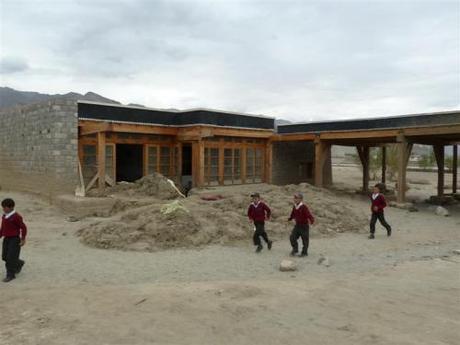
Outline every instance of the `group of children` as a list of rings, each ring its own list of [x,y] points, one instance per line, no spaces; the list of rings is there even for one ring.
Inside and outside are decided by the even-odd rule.
[[[26,244],[27,228],[20,214],[15,211],[15,201],[9,198],[3,200],[1,204],[3,211],[0,230],[0,238],[3,237],[2,252],[2,260],[5,261],[6,271],[6,276],[2,282],[11,282],[21,270],[25,263],[20,257],[21,247]],[[290,234],[290,242],[292,247],[291,256],[299,255],[298,239],[301,238],[302,244],[302,249],[299,256],[308,256],[309,238],[309,226],[314,224],[315,220],[307,206],[303,201],[303,195],[297,192],[294,196],[294,203],[288,222],[295,220],[295,225]],[[256,247],[256,252],[259,253],[263,248],[261,238],[265,241],[269,250],[272,248],[272,242],[268,237],[265,227],[265,221],[270,219],[271,213],[270,208],[261,200],[259,192],[251,194],[252,202],[249,206],[247,214],[250,222],[254,224],[253,242]],[[384,196],[380,193],[382,186],[376,185],[371,196],[371,206],[370,239],[374,239],[375,227],[377,219],[387,229],[387,236],[391,236],[391,228],[384,218],[384,210],[386,203]]]
[[[308,256],[309,238],[309,226],[314,224],[315,220],[308,207],[303,201],[303,195],[300,193],[295,193],[293,207],[288,222],[294,220],[295,224],[290,235],[290,242],[292,247],[291,256],[296,256],[299,252],[298,239],[301,238],[302,244],[302,250],[299,256]],[[254,230],[253,241],[256,248],[256,253],[259,253],[263,248],[260,237],[266,242],[269,251],[272,247],[273,242],[269,239],[265,229],[265,221],[270,219],[271,213],[270,208],[261,200],[259,192],[251,194],[252,202],[249,206],[247,214],[250,222],[254,222]],[[371,201],[371,209],[370,232],[369,239],[375,239],[375,225],[377,220],[387,229],[387,236],[391,236],[392,228],[386,221],[384,215],[384,208],[387,206],[385,198],[381,191],[385,187],[379,183],[373,187],[373,192],[370,197]]]

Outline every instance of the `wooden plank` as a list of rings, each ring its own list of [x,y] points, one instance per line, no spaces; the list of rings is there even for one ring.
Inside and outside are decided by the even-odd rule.
[[[278,142],[297,141],[314,141],[314,140],[316,136],[314,133],[296,133],[294,134],[275,134],[270,137],[270,141],[273,142]]]
[[[183,150],[182,143],[177,143],[177,161],[176,159],[177,165],[176,172],[177,180],[180,186],[182,183],[182,172],[183,156],[182,158]]]
[[[219,185],[224,185],[224,149],[223,145],[219,146],[219,150],[218,167],[218,181]]]
[[[440,197],[444,195],[444,172],[445,164],[444,149],[444,145],[433,145],[437,165],[438,169],[438,179],[437,192],[437,196]]]
[[[244,184],[246,183],[247,171],[247,149],[246,147],[242,147],[241,152],[241,174],[242,184]]]
[[[98,146],[97,147],[97,151],[98,181],[98,186],[100,190],[104,190],[105,188],[105,178],[106,174],[105,169],[106,159],[106,151],[105,132],[98,132],[97,137]]]
[[[144,134],[167,135],[172,135],[177,136],[179,129],[178,127],[158,126],[154,125],[136,124],[117,123],[105,121],[79,120],[79,124],[82,133],[88,133],[97,129],[102,128],[102,126],[109,126],[110,129],[107,131],[114,132],[137,133]]]
[[[98,180],[98,176],[99,177],[97,173],[95,175],[90,181],[86,187],[86,191],[90,190]]]
[[[319,187],[323,187],[324,181],[323,182],[324,172],[324,166],[327,156],[327,146],[318,136],[315,140],[315,164],[314,162],[315,168],[314,166],[315,171],[314,182],[315,186]]]
[[[452,190],[453,194],[456,194],[457,192],[457,183],[458,161],[458,145],[453,145],[453,154],[452,165],[453,163],[452,170]]]

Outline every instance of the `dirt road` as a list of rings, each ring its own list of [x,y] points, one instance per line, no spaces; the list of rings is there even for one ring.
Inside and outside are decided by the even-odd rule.
[[[460,256],[453,254],[453,249],[460,249],[460,217],[455,209],[452,217],[440,218],[425,208],[416,213],[393,209],[387,210],[387,217],[395,229],[393,237],[387,238],[382,228],[378,227],[376,240],[369,241],[364,234],[340,234],[332,238],[312,238],[309,258],[295,259],[300,269],[294,273],[278,272],[279,262],[289,254],[288,238],[276,240],[273,250],[256,255],[249,241],[231,246],[213,246],[202,249],[172,250],[153,253],[126,252],[88,248],[79,242],[74,232],[91,221],[68,222],[58,210],[39,199],[24,194],[7,193],[17,200],[19,212],[23,213],[30,229],[30,237],[23,256],[27,262],[23,272],[12,283],[0,285],[0,307],[2,318],[0,329],[0,344],[43,344],[50,345],[91,344],[312,344],[458,344],[460,339]],[[321,254],[327,256],[331,267],[316,264]],[[355,207],[368,207],[365,201],[354,200]]]

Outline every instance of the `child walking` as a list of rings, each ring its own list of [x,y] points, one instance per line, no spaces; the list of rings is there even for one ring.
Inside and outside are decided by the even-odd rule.
[[[308,256],[309,238],[309,224],[314,224],[314,218],[308,208],[303,202],[303,195],[300,193],[296,193],[294,196],[294,205],[290,216],[288,221],[295,220],[295,225],[292,231],[290,236],[290,240],[292,248],[291,256],[294,256],[298,254],[298,238],[301,237],[303,246],[300,256]]]
[[[3,280],[3,282],[11,282],[21,270],[25,262],[19,258],[21,248],[26,242],[27,228],[23,221],[22,217],[14,210],[15,206],[14,200],[8,198],[3,200],[1,204],[4,213],[2,217],[0,232],[0,238],[4,236],[2,248],[2,260],[5,261],[6,271],[6,276]]]
[[[256,247],[256,253],[259,253],[263,248],[262,243],[260,237],[262,237],[267,244],[268,249],[271,250],[272,246],[272,241],[270,241],[267,234],[265,230],[265,220],[270,220],[271,210],[265,203],[260,200],[260,194],[258,193],[251,194],[252,201],[248,208],[247,214],[250,222],[253,222],[255,229],[253,237],[253,242]]]
[[[387,232],[387,236],[391,236],[392,229],[390,225],[386,221],[384,217],[384,208],[387,206],[385,198],[381,192],[381,184],[376,184],[373,189],[373,192],[371,196],[371,210],[372,214],[370,224],[370,232],[369,239],[374,239],[375,229],[375,225],[378,219],[381,224],[386,228]]]

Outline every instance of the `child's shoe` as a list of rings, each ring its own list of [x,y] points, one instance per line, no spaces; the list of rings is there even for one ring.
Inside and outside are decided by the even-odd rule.
[[[3,282],[7,283],[15,279],[15,277],[13,276],[7,276],[7,277],[3,279]]]
[[[256,253],[262,252],[260,251],[263,249],[262,245],[258,245],[256,249]]]
[[[273,241],[268,241],[267,246],[268,250],[271,250]]]
[[[387,236],[390,237],[392,232],[391,228],[389,229],[387,229]]]
[[[370,239],[374,239],[375,237],[373,233],[371,233],[368,238]]]
[[[18,267],[16,271],[17,274],[21,272],[23,265],[24,267],[25,261],[21,260],[20,259]]]
[[[290,254],[290,256],[295,256],[299,253],[296,251],[292,250]]]

